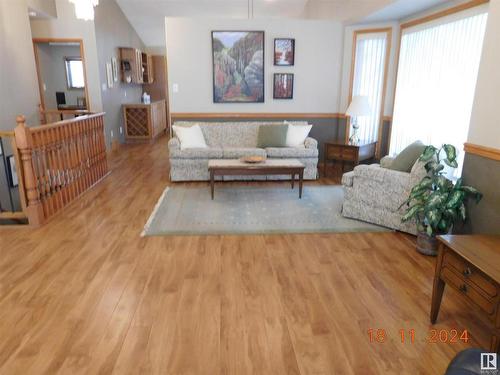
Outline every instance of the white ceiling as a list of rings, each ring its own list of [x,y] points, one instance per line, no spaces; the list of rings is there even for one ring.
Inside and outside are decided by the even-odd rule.
[[[349,23],[368,22],[374,22],[399,19],[446,1],[447,0],[116,0],[124,13],[143,41],[148,46],[165,46],[164,17],[195,17],[248,18],[250,8],[250,16],[254,18],[288,18],[329,19]]]

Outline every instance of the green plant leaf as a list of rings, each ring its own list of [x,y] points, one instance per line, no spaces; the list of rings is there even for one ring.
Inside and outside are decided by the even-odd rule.
[[[464,203],[462,203],[459,207],[458,209],[460,213],[462,220],[465,221],[467,216],[466,215],[466,208]]]
[[[444,169],[444,167],[443,165],[438,163],[434,160],[430,160],[425,164],[425,168],[428,173],[431,172],[435,175],[439,174],[437,173]]]
[[[427,234],[430,236],[434,235],[433,234],[433,229],[429,224],[426,229]]]
[[[445,144],[444,143],[443,148],[446,154],[447,159],[444,159],[451,163],[451,162],[455,161],[457,154],[456,149],[453,145],[449,144]]]
[[[475,197],[476,203],[480,203],[479,202],[482,198],[482,193],[480,192],[475,188],[468,186],[463,186],[459,189],[469,195],[473,195]]]
[[[437,151],[437,150],[434,146],[430,145],[428,147],[427,145],[423,152],[419,158],[420,161],[424,161],[422,162],[428,161],[434,156]]]
[[[418,214],[418,212],[422,210],[423,208],[423,206],[419,204],[417,204],[407,209],[406,213],[402,216],[402,222],[405,222],[409,220]]]
[[[453,188],[453,184],[452,181],[445,177],[441,175],[439,176],[437,176],[435,180],[436,180],[435,184],[436,184],[438,188],[444,190],[449,191]]]
[[[429,223],[433,228],[437,228],[442,216],[441,212],[440,211],[436,209],[437,210],[431,210],[427,211],[425,215]]]
[[[458,162],[455,160],[449,161],[448,159],[444,159],[443,162],[449,166],[449,167],[456,168],[458,167]]]
[[[444,193],[437,191],[436,191],[431,194],[427,200],[425,209],[428,211],[432,210],[441,205],[445,204],[448,198],[448,193]]]
[[[443,215],[447,218],[448,218],[454,221],[457,217],[457,213],[455,209],[449,208],[448,208],[443,211]]]
[[[458,178],[454,186],[455,189],[460,189],[462,185],[463,181],[463,179],[462,178]]]
[[[448,199],[446,203],[446,208],[455,208],[459,207],[460,204],[462,204],[465,198],[465,193],[461,190],[453,190],[449,195]]]
[[[438,224],[438,228],[441,233],[447,233],[449,228],[451,225],[450,221],[446,219],[442,218],[441,219]]]

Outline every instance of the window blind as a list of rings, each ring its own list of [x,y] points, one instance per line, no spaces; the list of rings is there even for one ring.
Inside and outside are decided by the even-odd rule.
[[[353,96],[362,95],[368,97],[372,111],[371,116],[363,116],[356,119],[359,126],[358,134],[361,140],[369,142],[377,141],[379,128],[381,119],[381,110],[385,69],[385,65],[387,42],[387,33],[383,32],[379,33],[361,34],[356,37],[356,49],[353,80],[353,88],[352,92]]]
[[[439,147],[444,143],[451,143],[460,151],[467,137],[487,17],[486,9],[481,7],[472,14],[467,12],[429,24],[403,30],[401,42],[390,147],[390,154],[394,155],[416,140]],[[463,154],[460,158],[456,176],[461,173]]]

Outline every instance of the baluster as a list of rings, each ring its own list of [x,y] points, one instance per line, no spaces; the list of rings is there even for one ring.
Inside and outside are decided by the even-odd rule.
[[[49,217],[53,211],[52,202],[50,199],[50,175],[48,174],[47,147],[42,138],[40,132],[31,132],[33,141],[33,155],[36,175],[37,177],[40,196],[45,215],[45,217]]]
[[[17,125],[15,129],[15,133],[16,145],[19,150],[20,154],[22,173],[24,180],[24,185],[25,189],[27,206],[26,211],[30,224],[35,225],[39,225],[43,223],[45,218],[40,200],[40,196],[37,187],[35,171],[33,165],[32,159],[33,151],[33,142],[30,130],[26,126],[24,116],[18,116],[16,119]]]

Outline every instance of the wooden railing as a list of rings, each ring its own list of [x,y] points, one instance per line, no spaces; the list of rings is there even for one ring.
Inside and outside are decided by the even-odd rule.
[[[102,179],[108,172],[104,134],[104,113],[98,113],[79,117],[72,119],[35,127],[26,127],[24,116],[18,116],[15,131],[15,139],[20,158],[19,170],[21,175],[26,204],[26,214],[31,225],[40,225]]]
[[[94,114],[90,111],[86,110],[66,110],[50,109],[44,110],[40,105],[39,109],[40,117],[40,124],[48,124],[78,117],[83,115]]]

